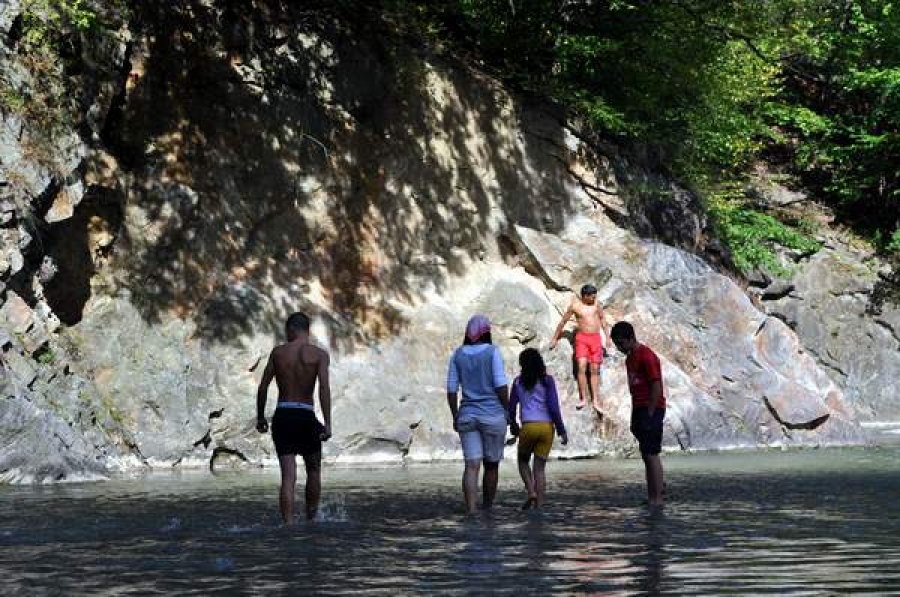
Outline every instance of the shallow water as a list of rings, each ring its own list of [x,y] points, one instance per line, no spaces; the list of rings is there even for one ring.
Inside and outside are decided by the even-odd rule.
[[[538,513],[518,510],[525,496],[512,461],[503,463],[497,507],[490,513],[466,518],[460,507],[460,464],[373,469],[325,469],[322,520],[288,529],[278,525],[276,472],[270,470],[212,475],[207,473],[156,474],[101,483],[29,487],[0,487],[0,591],[3,595],[84,594],[398,594],[423,593],[740,595],[759,594],[827,595],[846,594],[900,594],[900,476],[896,475],[900,449],[882,449],[665,456],[669,502],[662,513],[644,507],[643,469],[639,460],[552,461],[548,466],[550,504]]]

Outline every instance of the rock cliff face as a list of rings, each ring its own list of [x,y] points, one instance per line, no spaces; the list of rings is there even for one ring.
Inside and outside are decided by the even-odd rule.
[[[900,379],[900,310],[894,303],[878,301],[878,287],[885,282],[879,274],[879,264],[872,256],[833,237],[819,253],[803,260],[789,280],[776,281],[768,294],[763,290],[764,303],[770,313],[786,322],[797,333],[810,355],[820,363],[831,378],[843,388],[847,400],[856,406],[863,425],[894,436],[900,429],[900,397],[895,390],[896,380]]]
[[[265,359],[290,311],[305,310],[315,317],[315,337],[333,351],[334,439],[327,444],[326,459],[339,462],[429,460],[460,457],[442,390],[447,358],[460,340],[466,318],[475,311],[490,315],[510,376],[522,347],[540,348],[559,384],[572,442],[555,453],[570,457],[632,451],[623,359],[613,356],[603,368],[604,417],[574,409],[576,390],[569,344],[548,353],[548,340],[574,288],[593,280],[611,320],[627,319],[662,357],[670,405],[664,442],[675,449],[862,443],[858,406],[871,418],[894,398],[844,386],[854,379],[832,374],[844,361],[807,350],[787,324],[813,315],[788,303],[776,319],[757,308],[739,286],[693,254],[708,252],[704,221],[690,194],[608,149],[589,144],[552,107],[516,99],[489,77],[419,47],[375,15],[350,15],[270,3],[250,11],[235,11],[232,3],[189,1],[174,7],[142,2],[122,28],[85,39],[91,58],[76,85],[82,116],[51,136],[54,151],[39,160],[27,146],[42,124],[7,109],[0,120],[1,332],[4,395],[0,411],[0,479],[17,482],[92,477],[139,466],[246,465],[272,461],[271,440],[254,432],[254,393]],[[24,87],[33,85],[11,35],[20,6],[13,1],[0,14],[2,76]],[[666,187],[673,200],[662,206],[637,192],[649,184]]]
[[[750,280],[750,293],[756,297],[766,312],[780,319],[796,332],[803,347],[844,391],[846,399],[855,406],[862,425],[875,431],[873,441],[895,443],[900,437],[900,404],[894,388],[900,372],[900,307],[898,304],[896,272],[876,256],[872,248],[838,228],[829,225],[835,216],[802,193],[785,189],[762,171],[755,179],[750,190],[767,210],[781,211],[788,219],[801,219],[818,226],[817,237],[824,247],[812,256],[785,251],[781,258],[788,273],[774,279],[764,274]]]

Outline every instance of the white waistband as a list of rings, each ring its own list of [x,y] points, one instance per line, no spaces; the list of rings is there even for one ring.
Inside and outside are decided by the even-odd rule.
[[[303,402],[283,401],[278,401],[276,408],[301,409],[310,410],[310,411],[314,410],[314,406],[311,404]]]

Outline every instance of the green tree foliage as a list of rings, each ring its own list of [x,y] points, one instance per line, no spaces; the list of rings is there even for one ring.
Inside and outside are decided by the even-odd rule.
[[[797,228],[789,226],[772,216],[747,207],[742,188],[738,186],[726,186],[707,193],[707,205],[719,237],[732,249],[732,256],[736,266],[743,271],[762,269],[777,275],[786,275],[790,273],[790,268],[777,258],[776,250],[779,246],[804,254],[813,254],[821,248],[821,244],[811,239]]]
[[[102,28],[115,29],[121,21],[125,11],[124,0],[22,0],[6,44],[14,50],[16,64],[20,67],[0,70],[0,112],[16,114],[31,124],[28,128],[29,136],[24,142],[32,158],[50,164],[56,139],[77,127],[83,115],[77,91],[78,77],[85,71],[83,61],[89,61],[92,34]]]
[[[28,52],[41,51],[49,49],[60,51],[65,44],[69,43],[72,31],[89,29],[97,24],[97,16],[84,0],[27,0],[23,4],[23,9],[20,16],[21,20],[22,34],[20,38],[21,49]]]
[[[559,0],[460,0],[430,14],[450,37],[477,51],[480,57],[507,79],[527,89],[547,92],[590,118],[604,132],[661,146],[677,168],[692,171],[705,168],[733,170],[750,162],[767,136],[762,113],[778,87],[778,61],[767,54],[779,38],[785,18],[777,4],[762,0],[737,2],[687,0],[680,2],[602,2]]]
[[[900,251],[900,3],[890,0],[444,0],[333,0],[328,6],[339,14],[380,13],[405,28],[414,27],[438,44],[468,56],[522,91],[553,97],[603,134],[627,145],[653,149],[658,165],[670,169],[704,196],[722,234],[736,255],[766,255],[737,261],[745,267],[765,265],[774,244],[798,244],[795,238],[773,231],[773,221],[750,208],[740,196],[730,193],[723,203],[721,188],[732,188],[758,160],[768,160],[837,208],[842,218],[872,238],[883,251]],[[25,0],[17,53],[31,60],[35,74],[46,73],[47,93],[25,98],[9,87],[0,96],[7,109],[32,110],[43,101],[50,111],[69,94],[59,92],[66,79],[64,71],[53,67],[56,57],[77,53],[81,38],[112,14],[122,14],[126,0]]]
[[[76,109],[67,92],[64,64],[65,57],[76,55],[77,33],[93,26],[96,21],[96,14],[88,9],[82,0],[26,0],[22,5],[11,37],[18,60],[31,75],[31,81],[13,80],[2,80],[2,92],[0,96],[0,109],[19,114],[50,138],[68,126]],[[51,149],[43,147],[45,139],[33,139],[33,149],[40,153]]]
[[[828,197],[839,209],[844,219],[866,231],[887,252],[900,252],[900,4],[883,1],[820,2],[809,16],[808,36],[813,39],[807,52],[794,56],[784,72],[784,84],[779,103],[772,112],[770,121],[779,133],[774,139],[778,149],[789,148],[794,167],[808,185]]]
[[[415,15],[434,34],[458,48],[475,54],[486,66],[520,88],[549,95],[587,119],[603,134],[656,148],[661,163],[709,198],[710,208],[735,253],[749,255],[774,241],[770,219],[747,208],[736,196],[727,201],[739,211],[728,211],[717,197],[723,182],[740,180],[747,167],[763,158],[774,162],[840,209],[844,219],[872,236],[887,251],[900,247],[900,198],[898,125],[900,114],[900,4],[884,0],[460,0],[437,3],[394,1],[391,6],[400,11],[415,7]],[[759,234],[727,233],[738,222],[743,233],[757,227]],[[746,265],[760,260],[738,260]]]

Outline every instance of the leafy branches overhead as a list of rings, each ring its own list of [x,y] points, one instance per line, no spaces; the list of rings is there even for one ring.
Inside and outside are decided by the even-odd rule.
[[[832,201],[846,221],[868,233],[887,252],[897,252],[898,246],[890,240],[900,236],[900,113],[900,6],[893,1],[847,1],[839,3],[816,3],[818,11],[810,21],[807,32],[817,40],[809,51],[795,59],[806,70],[816,74],[815,84],[785,72],[779,109],[773,112],[771,123],[781,133],[776,139],[776,149],[790,148],[791,165],[806,183]]]
[[[604,134],[655,146],[675,173],[706,192],[718,181],[739,179],[748,166],[762,158],[801,181],[821,199],[834,203],[843,219],[874,238],[885,251],[896,251],[900,225],[900,3],[887,0],[633,0],[464,0],[436,3],[392,1],[395,10],[413,12],[446,41],[477,55],[484,64],[517,86],[550,95],[585,118]],[[767,224],[751,217],[745,224],[765,228]]]
[[[333,0],[344,12],[377,11],[405,27],[413,26],[439,44],[465,54],[519,89],[553,97],[605,135],[629,144],[653,146],[661,164],[712,198],[760,159],[804,185],[815,197],[832,203],[843,222],[854,225],[887,252],[900,250],[900,1],[888,0],[452,0],[437,2],[422,0]],[[14,48],[44,89],[26,98],[13,81],[0,81],[0,109],[18,111],[39,122],[42,105],[48,114],[64,113],[57,104],[71,100],[61,62],[78,52],[82,38],[136,0],[24,0]],[[712,199],[709,204],[733,250],[739,253],[746,247],[800,242],[775,230],[777,222],[747,210],[737,197],[722,203]]]

